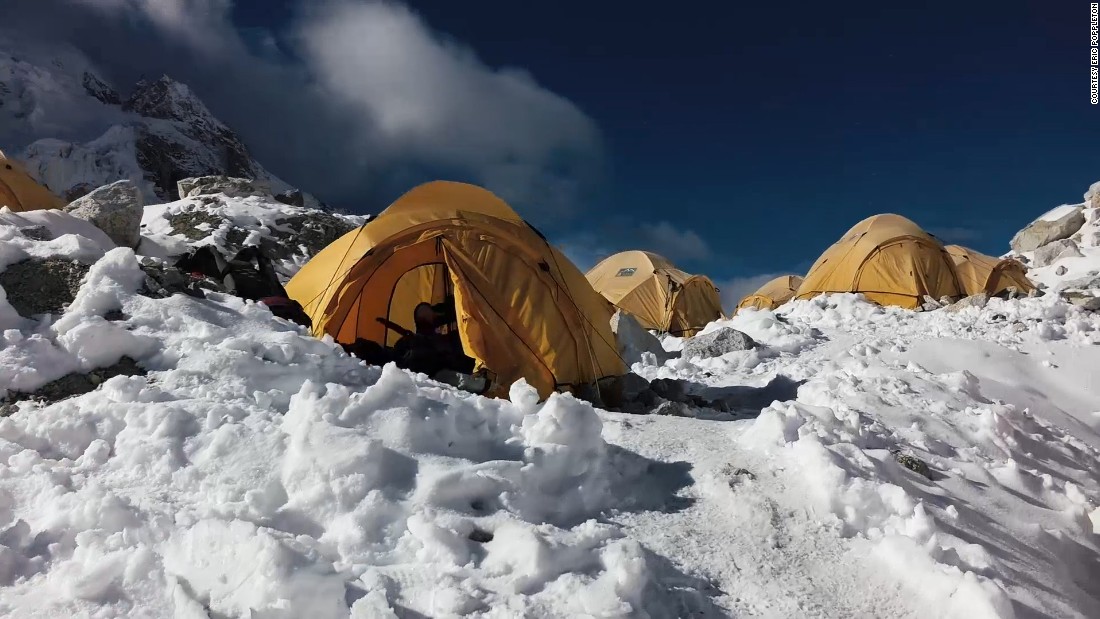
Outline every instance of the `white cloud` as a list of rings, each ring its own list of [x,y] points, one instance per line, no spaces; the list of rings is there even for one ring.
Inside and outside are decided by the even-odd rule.
[[[692,230],[686,229],[680,230],[667,221],[662,221],[655,224],[645,223],[640,226],[641,240],[645,244],[644,248],[660,254],[674,262],[687,261],[702,261],[711,257],[712,252],[705,240]]]
[[[140,75],[155,77],[165,73],[192,86],[217,116],[239,131],[260,162],[285,179],[344,207],[381,207],[415,183],[437,177],[479,183],[496,192],[538,223],[549,223],[574,214],[579,198],[599,176],[601,141],[597,125],[573,103],[541,86],[522,69],[489,67],[471,49],[436,32],[404,4],[374,0],[299,0],[294,20],[278,33],[249,31],[247,41],[231,22],[231,0],[18,0],[3,23],[20,25],[22,37],[88,46],[84,50],[123,91]]]

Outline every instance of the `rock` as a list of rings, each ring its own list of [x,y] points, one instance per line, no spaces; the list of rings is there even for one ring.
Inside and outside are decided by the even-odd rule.
[[[178,181],[177,186],[180,198],[191,198],[204,195],[224,194],[231,197],[243,197],[255,195],[271,197],[271,192],[266,183],[259,181],[242,178],[236,178],[225,176],[204,176],[195,178],[189,178]]]
[[[1049,243],[1036,250],[1034,254],[1033,266],[1037,268],[1048,266],[1064,258],[1077,257],[1081,257],[1082,255],[1078,248],[1077,244],[1068,239],[1060,239]]]
[[[757,348],[757,343],[748,335],[735,329],[727,327],[713,332],[697,335],[684,341],[682,357],[686,359],[697,357],[709,358],[717,357],[730,352],[751,350]]]
[[[656,395],[666,400],[677,402],[687,402],[687,397],[682,382],[675,379],[661,378],[663,379],[656,379],[650,382],[650,387]]]
[[[694,411],[689,405],[681,402],[675,402],[666,400],[659,403],[651,412],[651,414],[660,415],[686,417],[695,417]]]
[[[317,210],[303,210],[302,214],[295,214],[276,219],[260,240],[260,248],[276,263],[283,260],[292,261],[297,256],[311,257],[345,234],[355,229],[356,225],[336,215]],[[225,252],[231,255],[240,250],[252,229],[259,230],[261,228],[245,228],[238,226],[218,212],[220,202],[212,196],[202,196],[201,200],[211,200],[208,204],[192,206],[181,212],[165,216],[173,232],[194,242],[207,238],[214,231],[225,228]]]
[[[1034,251],[1054,241],[1067,239],[1079,230],[1086,223],[1082,208],[1076,208],[1064,216],[1054,221],[1039,220],[1020,231],[1014,236],[1010,244],[1013,249],[1018,252]]]
[[[79,183],[65,190],[62,194],[62,198],[68,203],[70,203],[89,194],[89,193],[96,188],[90,183]]]
[[[32,240],[41,241],[48,241],[53,240],[53,236],[48,227],[41,225],[33,225],[35,226],[30,226],[19,228],[19,232],[25,237]]]
[[[275,195],[274,196],[275,200],[285,204],[295,206],[300,208],[304,208],[305,204],[304,194],[299,189],[292,189]]]
[[[610,322],[611,328],[616,337],[619,355],[629,365],[639,362],[643,362],[643,355],[651,354],[658,365],[672,356],[665,351],[660,342],[655,336],[641,326],[633,316],[620,310],[613,315]]]
[[[923,301],[921,308],[925,311],[931,311],[935,310],[940,309],[945,305],[942,301],[938,301],[934,299],[928,295],[923,295]]]
[[[1087,208],[1100,209],[1100,181],[1091,185],[1087,192],[1084,195],[1084,201]]]
[[[1066,289],[1087,290],[1094,289],[1100,289],[1100,275],[1094,274],[1090,274],[1090,275],[1065,282],[1063,287]]]
[[[50,403],[93,391],[101,384],[107,380],[116,376],[124,376],[145,375],[146,371],[138,365],[134,359],[124,356],[116,363],[110,366],[93,370],[87,373],[72,373],[49,383],[32,392],[9,392],[7,399],[10,403],[28,400],[34,400],[45,403]]]
[[[989,297],[985,292],[969,296],[947,306],[945,311],[954,313],[972,307],[983,308],[987,305]]]
[[[1063,266],[1065,265],[1061,265],[1056,268],[1055,273],[1056,276],[1061,276],[1065,275],[1068,271],[1067,267]]]
[[[120,105],[122,102],[118,93],[104,82],[97,76],[89,72],[84,72],[82,78],[82,85],[87,93],[101,102],[110,105]]]
[[[99,188],[69,204],[64,210],[70,214],[93,224],[108,235],[118,246],[133,248],[140,242],[140,227],[144,204],[140,191],[130,180],[122,180]]]
[[[180,293],[199,298],[205,298],[205,291],[210,291],[222,293],[226,292],[224,286],[219,282],[209,278],[195,278],[191,275],[173,266],[158,263],[148,260],[141,263],[140,268],[146,273],[146,278],[141,295],[156,298],[164,298]]]
[[[85,265],[65,260],[55,259],[30,259],[12,265],[0,273],[0,286],[4,289],[8,301],[19,314],[27,318],[46,313],[57,314],[73,301],[89,268]]]
[[[893,454],[896,461],[904,467],[925,477],[931,480],[933,476],[930,468],[926,462],[912,455],[902,453],[899,451],[894,451]]]
[[[1094,296],[1088,293],[1080,291],[1064,291],[1060,294],[1066,301],[1090,311],[1100,311],[1100,296]]]

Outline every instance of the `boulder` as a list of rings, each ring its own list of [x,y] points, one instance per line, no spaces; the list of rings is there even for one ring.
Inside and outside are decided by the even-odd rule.
[[[1084,195],[1084,200],[1086,208],[1100,209],[1100,181],[1091,185],[1087,192]]]
[[[682,358],[689,359],[695,357],[711,358],[720,356],[730,352],[752,350],[759,345],[748,335],[735,329],[727,327],[708,333],[699,335],[685,340],[682,353]]]
[[[1100,289],[1100,274],[1094,273],[1088,274],[1090,275],[1065,282],[1063,288],[1068,289],[1083,290]]]
[[[9,303],[20,315],[28,318],[47,313],[58,314],[74,299],[89,268],[87,265],[60,259],[30,259],[8,266],[0,275],[0,286],[4,289]]]
[[[619,354],[626,363],[631,364],[643,361],[643,355],[648,352],[654,356],[658,365],[672,356],[666,352],[657,338],[641,326],[633,316],[620,310],[613,315],[610,322],[613,333],[615,333]]]
[[[955,313],[971,307],[983,308],[987,305],[989,297],[985,292],[969,296],[947,306],[944,311]]]
[[[1083,208],[1077,207],[1055,221],[1039,220],[1034,222],[1016,234],[1010,244],[1013,250],[1020,252],[1034,251],[1054,241],[1068,238],[1080,230],[1085,223]]]
[[[140,190],[130,180],[122,180],[99,188],[72,202],[64,210],[70,214],[91,223],[104,232],[113,242],[122,247],[135,248],[140,241],[140,228],[144,205]]]
[[[274,195],[275,200],[281,203],[301,208],[305,208],[305,199],[303,193],[297,189],[292,189]]]
[[[271,192],[267,184],[261,181],[223,176],[202,176],[204,177],[189,178],[178,181],[177,188],[181,199],[198,197],[204,195],[223,194],[233,197],[245,197],[254,195],[271,197]]]
[[[1094,296],[1086,292],[1080,291],[1065,291],[1060,294],[1067,302],[1080,307],[1086,310],[1095,311],[1100,311],[1100,296]]]
[[[1064,258],[1077,257],[1081,257],[1082,255],[1076,243],[1068,239],[1060,239],[1044,245],[1035,251],[1032,265],[1037,268],[1048,266],[1053,264]]]
[[[1057,276],[1061,276],[1065,275],[1068,271],[1067,267],[1063,265],[1056,267],[1055,274]]]

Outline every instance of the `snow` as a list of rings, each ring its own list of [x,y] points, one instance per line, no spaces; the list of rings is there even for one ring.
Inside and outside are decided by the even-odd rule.
[[[774,311],[749,309],[707,326],[703,333],[734,327],[761,345],[706,360],[640,354],[632,367],[646,378],[675,378],[705,397],[754,393],[765,397],[751,410],[682,418],[605,412],[565,394],[540,402],[535,391],[520,380],[505,399],[482,399],[396,368],[368,366],[257,304],[224,295],[142,297],[140,257],[53,213],[0,214],[0,270],[22,256],[54,256],[92,263],[80,292],[63,313],[36,321],[19,317],[0,294],[0,390],[28,392],[65,375],[134,358],[149,374],[111,377],[93,391],[52,403],[25,401],[0,421],[0,615],[25,617],[116,616],[241,617],[657,617],[694,616],[1075,617],[1100,615],[1100,375],[1100,317],[1050,294],[952,311],[916,312],[872,305],[858,295],[834,295],[790,303]],[[213,210],[256,239],[270,234],[286,207],[263,197],[219,197]],[[166,217],[200,204],[193,199],[146,208],[141,255],[190,246],[169,229]],[[38,242],[18,231],[44,224],[57,239]],[[788,392],[762,390],[779,375],[795,381]],[[224,225],[194,244],[226,242]],[[908,457],[926,463],[928,475],[901,465]],[[675,353],[684,341],[665,336],[664,349]]]

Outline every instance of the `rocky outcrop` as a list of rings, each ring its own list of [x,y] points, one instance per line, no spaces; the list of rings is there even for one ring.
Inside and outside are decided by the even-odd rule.
[[[267,184],[261,181],[241,178],[235,178],[219,175],[183,179],[177,182],[178,193],[181,199],[209,195],[223,194],[230,197],[242,197],[255,195],[273,197]]]
[[[1100,209],[1100,181],[1091,185],[1087,192],[1084,195],[1084,200],[1086,208],[1096,209]]]
[[[1077,257],[1082,256],[1077,244],[1073,241],[1068,239],[1060,239],[1044,245],[1035,251],[1032,262],[1033,267],[1039,268],[1051,265],[1064,258]]]
[[[90,72],[85,71],[82,77],[82,85],[87,94],[105,104],[112,105],[121,105],[121,98],[118,93],[104,82],[97,76]]]
[[[108,235],[111,240],[121,247],[135,248],[141,240],[140,228],[144,205],[141,193],[135,185],[126,179],[101,187],[70,203],[65,209],[69,214],[91,223]]]
[[[727,327],[713,332],[699,335],[685,340],[682,353],[682,357],[686,359],[697,357],[709,358],[723,355],[730,352],[751,350],[759,345],[748,335],[735,329]]]
[[[28,318],[47,313],[56,314],[61,313],[67,305],[73,301],[88,270],[89,266],[66,260],[54,259],[30,259],[8,266],[0,275],[0,285],[6,294],[8,302],[20,315]]]
[[[1080,230],[1085,223],[1083,208],[1078,207],[1054,221],[1040,220],[1034,222],[1016,234],[1010,244],[1013,250],[1020,252],[1027,252],[1036,250],[1052,242],[1068,238]]]
[[[1071,304],[1076,305],[1090,311],[1100,311],[1100,296],[1096,296],[1088,292],[1079,290],[1068,290],[1061,293],[1062,298]]]

